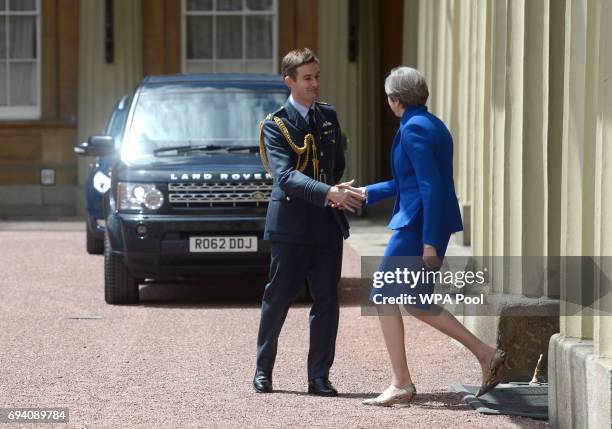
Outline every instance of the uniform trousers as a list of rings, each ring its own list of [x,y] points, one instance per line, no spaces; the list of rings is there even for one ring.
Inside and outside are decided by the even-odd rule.
[[[341,272],[342,250],[343,242],[340,230],[330,216],[330,225],[327,243],[319,245],[311,245],[289,242],[271,242],[270,280],[265,289],[262,301],[262,308],[257,345],[257,370],[272,371],[275,363],[279,336],[290,306],[303,286],[308,282],[313,302],[309,315],[310,329],[309,351],[307,365],[308,379],[327,378],[334,359],[336,338],[339,318],[339,293],[338,288]]]

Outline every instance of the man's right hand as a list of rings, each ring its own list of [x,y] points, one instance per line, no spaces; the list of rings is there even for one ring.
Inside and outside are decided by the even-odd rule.
[[[345,209],[353,213],[362,206],[362,203],[365,197],[361,191],[357,188],[350,186],[351,182],[344,183],[330,188],[327,194],[327,198],[333,207],[341,209]]]
[[[353,179],[347,182],[343,182],[336,185],[340,188],[344,188],[351,189],[358,192],[362,196],[362,200],[367,200],[367,188],[365,187],[354,187],[352,186],[355,180]]]

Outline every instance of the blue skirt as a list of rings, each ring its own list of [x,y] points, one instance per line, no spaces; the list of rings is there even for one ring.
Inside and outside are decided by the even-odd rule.
[[[406,268],[410,273],[424,273],[429,270],[425,268],[422,260],[423,250],[422,227],[422,216],[418,216],[409,226],[394,231],[388,243],[378,272],[386,273],[391,272],[395,273],[399,271],[402,275],[399,282],[393,281],[385,281],[383,286],[378,288],[373,287],[368,300],[376,304],[381,304],[383,297],[401,297],[404,304],[423,309],[429,309],[430,305],[424,297],[431,296],[434,291],[435,283],[423,281],[425,276],[421,274],[420,281],[414,282],[415,277],[406,274]],[[436,249],[439,257],[444,258],[450,236],[449,234],[441,249]]]

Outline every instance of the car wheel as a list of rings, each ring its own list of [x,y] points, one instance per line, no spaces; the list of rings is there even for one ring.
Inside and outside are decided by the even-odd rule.
[[[86,248],[88,254],[104,254],[104,240],[95,237],[89,230],[86,226]]]
[[[128,269],[120,256],[113,254],[110,244],[110,240],[107,233],[105,233],[104,242],[104,281],[105,287],[104,291],[106,304],[127,304],[137,302],[139,297],[139,286],[138,281],[131,276]]]

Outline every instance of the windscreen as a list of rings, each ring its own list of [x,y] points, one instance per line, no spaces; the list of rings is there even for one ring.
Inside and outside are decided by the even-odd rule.
[[[105,134],[113,137],[115,141],[115,147],[118,148],[119,146],[121,134],[123,131],[126,119],[129,109],[125,108],[120,109],[116,106],[105,128]]]
[[[232,146],[257,145],[259,140],[259,124],[267,114],[275,111],[286,102],[287,94],[282,91],[251,91],[243,89],[206,89],[198,90],[190,89],[186,90],[145,92],[138,97],[131,121],[122,144],[122,156],[129,161],[135,161],[141,158],[152,158],[156,150],[188,145],[193,146],[209,145]]]

